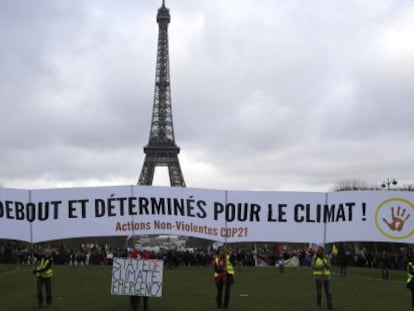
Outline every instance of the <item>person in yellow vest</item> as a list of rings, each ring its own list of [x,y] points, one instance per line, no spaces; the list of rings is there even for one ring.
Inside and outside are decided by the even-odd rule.
[[[37,298],[39,307],[41,308],[44,306],[43,291],[43,287],[45,288],[46,306],[49,307],[52,303],[52,284],[51,280],[53,275],[52,265],[53,259],[51,255],[51,251],[49,249],[45,249],[42,251],[42,255],[37,257],[37,265],[33,272],[37,279]]]
[[[218,310],[219,308],[227,309],[229,305],[230,297],[230,293],[231,287],[234,282],[234,276],[235,272],[234,267],[234,256],[230,256],[227,250],[222,246],[220,246],[217,251],[217,253],[213,261],[214,279],[217,291],[216,301]],[[223,295],[223,288],[224,290],[224,298]]]
[[[408,275],[407,278],[407,288],[411,290],[411,294],[412,306],[413,311],[414,311],[414,265],[412,256],[411,255],[408,259],[407,270]]]
[[[316,298],[316,305],[317,309],[321,309],[322,303],[322,287],[324,288],[326,296],[327,304],[327,309],[333,310],[332,299],[332,294],[330,288],[330,270],[331,264],[329,258],[325,254],[324,248],[321,246],[319,246],[316,251],[315,255],[312,258],[311,264],[313,269],[313,273],[315,278],[316,290],[317,293]]]

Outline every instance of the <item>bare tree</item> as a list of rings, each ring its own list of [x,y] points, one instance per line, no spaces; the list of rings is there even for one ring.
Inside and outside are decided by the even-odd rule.
[[[345,180],[337,182],[334,187],[332,191],[353,191],[374,190],[384,190],[384,189],[380,184],[378,185],[369,185],[367,182],[355,179],[354,180],[350,179],[349,180]],[[412,184],[403,184],[405,185],[400,185],[392,188],[392,190],[407,191],[414,191],[414,185]]]
[[[366,190],[371,190],[371,189],[366,182],[359,180],[344,180],[336,183],[334,187],[334,191],[347,191]]]

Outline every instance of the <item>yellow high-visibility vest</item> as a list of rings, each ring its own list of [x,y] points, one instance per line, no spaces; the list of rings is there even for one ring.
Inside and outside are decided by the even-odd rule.
[[[314,269],[313,273],[314,273],[315,276],[328,276],[330,275],[330,271],[327,267],[323,268],[322,267],[325,263],[325,266],[328,262],[328,259],[326,258],[321,258],[317,256],[315,260]]]
[[[39,276],[43,278],[51,278],[53,275],[53,271],[51,267],[50,268],[46,270],[41,272],[38,272],[37,271],[36,276]],[[46,258],[42,258],[39,264],[38,265],[36,270],[41,270],[45,268],[46,268],[50,261],[50,259]]]
[[[409,283],[414,277],[414,275],[410,272],[413,271],[414,267],[413,262],[410,261],[407,266],[407,273],[408,271],[407,281],[405,282]]]
[[[235,273],[234,267],[233,266],[230,260],[230,256],[228,255],[226,255],[226,268],[227,274],[231,274],[234,275]],[[219,263],[219,257],[216,257],[215,260],[216,265],[220,264]],[[214,278],[216,278],[219,274],[220,273],[214,272]]]

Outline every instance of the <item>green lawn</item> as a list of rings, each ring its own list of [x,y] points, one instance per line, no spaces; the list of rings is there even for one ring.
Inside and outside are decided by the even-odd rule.
[[[279,310],[283,311],[304,310],[315,310],[315,289],[311,269],[307,268],[288,268],[283,276],[274,268],[244,268],[236,273],[236,281],[233,287],[230,305],[230,310],[247,311],[254,310]],[[372,310],[378,311],[403,310],[411,311],[409,291],[405,287],[406,272],[402,271],[390,271],[390,280],[381,280],[379,269],[350,268],[348,277],[340,278],[334,269],[331,283],[335,310],[347,311]],[[53,284],[53,310],[69,311],[100,311],[129,310],[128,296],[114,296],[110,295],[111,275],[111,267],[97,266],[82,267],[64,266],[55,266]],[[166,311],[202,311],[215,309],[215,289],[212,279],[212,271],[206,267],[189,268],[182,267],[175,269],[164,269],[163,297],[159,298],[150,298],[149,305],[151,311],[159,310]],[[30,266],[10,265],[0,265],[0,311],[22,311],[36,309],[35,280]]]

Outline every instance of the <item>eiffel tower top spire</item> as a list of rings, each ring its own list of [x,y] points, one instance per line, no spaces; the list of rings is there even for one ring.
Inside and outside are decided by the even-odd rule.
[[[157,21],[159,24],[161,20],[168,20],[167,25],[170,21],[170,18],[169,9],[165,7],[165,1],[163,0],[162,5],[159,9],[158,12],[157,17]]]
[[[169,60],[168,29],[168,25],[171,19],[169,9],[165,7],[165,1],[163,0],[162,5],[158,10],[157,21],[159,28],[157,57],[154,98],[149,143],[143,148],[146,155],[139,179],[137,184],[144,185],[151,185],[153,180],[154,171],[156,166],[167,166],[169,171],[171,186],[180,186],[185,187],[185,183],[178,160],[178,154],[180,149],[175,143],[171,103],[170,75]]]

